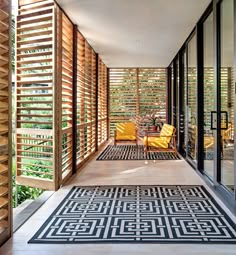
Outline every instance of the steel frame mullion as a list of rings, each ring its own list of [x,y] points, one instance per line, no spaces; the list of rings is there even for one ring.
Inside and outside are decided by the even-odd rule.
[[[204,141],[203,143],[204,135],[204,103],[203,90],[204,78],[203,57],[203,23],[198,23],[196,28],[197,32],[197,96],[197,123],[198,129],[197,136],[198,140],[197,153],[197,166],[200,171],[203,171],[204,150]]]
[[[221,91],[220,87],[221,81],[220,67],[221,63],[221,46],[220,37],[221,33],[220,14],[220,5],[222,1],[220,0],[215,0],[213,3],[213,13],[214,35],[214,49],[215,55],[214,53],[215,58],[214,65],[214,80],[215,80],[214,84],[216,84],[214,93],[215,95],[215,108],[217,113],[216,114],[216,122],[215,143],[216,145],[214,149],[214,169],[213,180],[215,184],[216,186],[216,184],[221,182],[221,147],[220,142],[221,136],[220,132],[221,124],[221,119],[220,121],[221,115],[220,113],[221,109]]]

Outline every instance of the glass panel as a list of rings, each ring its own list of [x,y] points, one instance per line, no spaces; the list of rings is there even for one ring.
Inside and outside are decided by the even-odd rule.
[[[171,67],[171,124],[174,125],[175,121],[175,107],[174,100],[175,102],[174,96],[175,98],[174,87],[174,66],[172,62]]]
[[[210,127],[211,127],[211,113],[214,109],[214,61],[213,38],[213,14],[210,14],[206,20],[203,25],[204,47],[204,105],[204,169],[207,175],[211,178],[213,178],[213,171],[214,149],[214,141],[213,132]]]
[[[187,145],[186,147],[187,143],[187,136],[188,138],[187,133],[187,79],[188,81],[187,76],[187,57],[186,50],[183,55],[184,71],[184,96],[183,100],[184,112],[184,145],[185,155],[187,155],[187,149],[186,151]]]
[[[234,0],[224,0],[221,4],[221,82],[220,86],[221,92],[221,111],[226,111],[228,116],[228,126],[225,130],[221,130],[222,147],[221,174],[221,181],[230,191],[234,190],[234,131],[234,44],[233,46],[234,38],[234,21],[233,12],[234,8],[233,4]],[[222,117],[221,127],[225,126],[225,121]]]
[[[176,91],[175,95],[176,99],[176,109],[175,107],[176,113],[176,120],[175,124],[176,130],[176,141],[179,148],[179,120],[178,122],[179,118],[179,60],[177,57],[176,62]]]
[[[188,102],[187,111],[188,135],[188,157],[196,162],[197,135],[197,86],[196,57],[196,35],[194,35],[188,45],[188,89],[187,98]]]

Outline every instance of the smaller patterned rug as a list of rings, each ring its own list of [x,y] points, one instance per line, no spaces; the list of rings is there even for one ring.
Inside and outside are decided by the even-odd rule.
[[[107,186],[73,187],[72,189],[42,226],[28,243],[47,243],[62,244],[85,243],[177,243],[189,243],[236,244],[236,227],[234,223],[226,213],[222,209],[203,186],[166,185],[160,186],[137,186]]]
[[[172,152],[148,152],[146,157],[146,155],[144,151],[144,147],[141,145],[112,145],[108,145],[104,150],[99,156],[96,160],[176,160],[180,159],[179,155]]]

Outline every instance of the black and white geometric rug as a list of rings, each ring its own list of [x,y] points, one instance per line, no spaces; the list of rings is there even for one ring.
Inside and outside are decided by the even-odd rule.
[[[108,145],[104,150],[99,156],[96,160],[177,160],[181,158],[176,154],[172,152],[151,152],[147,153],[147,157],[144,151],[144,147],[141,145],[115,145],[117,146],[112,145]]]
[[[203,186],[95,186],[93,187],[73,187],[66,197],[29,242],[30,243],[54,243],[58,244],[81,243],[193,243],[213,243],[236,244],[236,226],[211,196]]]

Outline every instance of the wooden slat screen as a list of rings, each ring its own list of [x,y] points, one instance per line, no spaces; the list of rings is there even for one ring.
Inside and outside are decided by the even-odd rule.
[[[102,63],[99,75],[96,70],[98,65],[96,53],[80,33],[77,34],[77,67],[73,67],[74,59],[73,52],[75,52],[74,43],[74,25],[53,0],[21,0],[17,20],[17,80],[16,84],[17,98],[17,118],[16,122],[17,128],[17,183],[25,185],[47,189],[56,189],[72,175],[73,152],[76,148],[76,160],[77,166],[94,153],[97,147],[97,122],[97,78],[100,82],[101,92],[99,96],[100,100],[101,115],[100,138],[99,144],[106,140],[107,126],[107,109],[106,66]],[[75,77],[73,72],[77,68],[77,108],[73,110],[73,82]],[[77,116],[77,141],[73,141],[73,113],[76,109]]]
[[[17,50],[16,61],[16,129],[16,140],[17,148],[16,152],[17,168],[17,175],[16,179],[19,184],[40,187],[48,189],[54,189],[54,165],[53,161],[54,157],[53,124],[53,108],[54,86],[53,80],[54,56],[54,38],[53,34],[54,24],[54,1],[38,1],[27,1],[28,4],[19,6],[19,14],[17,18],[16,45]]]
[[[77,38],[77,101],[77,160],[77,165],[82,162],[95,151],[96,145],[96,55],[94,51],[81,34],[78,31]]]
[[[188,103],[187,101],[188,106],[190,109],[191,113],[188,114],[191,114],[190,118],[192,117],[192,123],[194,125],[196,125],[197,109],[197,73],[196,68],[192,67],[189,67],[188,70]]]
[[[110,91],[110,135],[113,136],[116,123],[120,122],[124,122],[128,121],[136,116],[136,105],[137,93],[136,89],[137,83],[136,79],[137,79],[136,75],[137,69],[127,68],[125,69],[110,69],[109,77]]]
[[[221,109],[222,111],[226,111],[228,112],[229,122],[233,123],[234,117],[233,111],[234,107],[234,88],[233,81],[234,83],[233,75],[234,73],[232,68],[222,67],[221,70]],[[211,111],[214,110],[214,69],[211,67],[205,67],[204,70],[204,121],[205,129],[208,129],[210,132],[211,116]]]
[[[106,65],[102,62],[101,58],[98,58],[98,106],[98,146],[99,146],[107,140],[107,115],[107,70]]]
[[[195,160],[197,155],[197,136],[195,128],[197,124],[197,71],[195,67],[188,67],[188,70],[187,68],[188,73],[187,78],[188,76],[187,104],[188,108],[186,117],[187,119],[186,121],[188,126],[187,130],[188,134],[187,149],[188,147],[188,155],[191,159]]]
[[[214,109],[214,69],[210,67],[204,67],[204,127],[206,128],[203,128],[209,132],[211,131],[211,111],[215,110]]]
[[[228,91],[229,95],[229,101],[230,109],[229,120],[232,124],[234,127],[234,111],[235,107],[234,109],[235,101],[234,103],[235,88],[234,83],[235,85],[234,70],[234,69],[235,68],[231,67],[227,70],[229,70],[229,74],[230,90]]]
[[[72,173],[72,152],[73,148],[72,133],[72,116],[73,112],[72,103],[73,97],[72,99],[73,83],[73,25],[69,19],[68,19],[64,13],[62,13],[62,73],[62,84],[61,82],[62,100],[62,142],[62,181],[66,180]]]
[[[139,115],[142,116],[147,115],[145,114],[150,114],[150,112],[155,112],[160,117],[165,124],[166,120],[166,111],[167,103],[166,105],[167,97],[167,83],[166,85],[167,77],[166,68],[162,68],[148,69],[140,68],[139,71]]]
[[[11,165],[11,77],[10,79],[11,71],[11,35],[10,31],[11,27],[11,1],[7,0],[3,1],[0,1],[0,246],[6,239],[10,237],[11,233],[11,170],[12,172]]]
[[[167,74],[165,68],[128,68],[124,69],[110,69],[109,77],[110,91],[110,135],[113,136],[116,123],[120,122],[124,122],[128,121],[133,120],[138,117],[149,115],[150,113],[154,113],[158,116],[162,117],[163,122],[166,122],[167,92]]]
[[[83,36],[78,32],[77,37],[77,149],[76,147],[77,155],[77,163],[80,163],[84,158],[84,118],[84,114],[85,108],[84,110],[85,92],[84,84],[85,80],[84,74],[85,62],[85,40]]]

